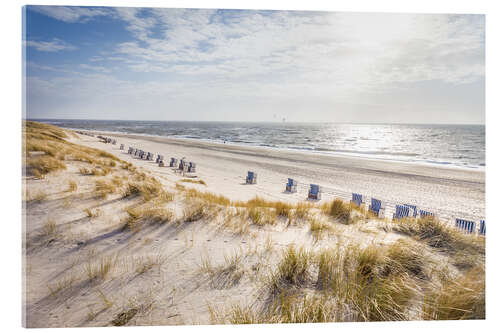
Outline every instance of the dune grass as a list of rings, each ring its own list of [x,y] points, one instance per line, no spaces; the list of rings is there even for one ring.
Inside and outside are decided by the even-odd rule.
[[[142,225],[147,222],[153,223],[157,223],[162,224],[172,222],[174,219],[174,212],[170,209],[165,208],[163,204],[155,202],[148,202],[143,205],[132,207],[127,208],[128,218],[125,223],[124,229],[139,230]]]
[[[351,216],[351,213],[353,209],[352,205],[349,204],[340,199],[336,199],[331,202],[321,205],[321,210],[325,215],[330,216],[344,224],[350,224],[354,221]]]
[[[192,179],[186,178],[188,179],[182,179],[180,180],[181,182],[197,184],[205,185],[206,187],[206,182],[200,179]]]
[[[284,252],[276,270],[271,275],[267,283],[271,294],[276,295],[286,292],[291,288],[299,288],[304,286],[310,278],[310,272],[309,270],[313,260],[312,253],[302,247],[297,249],[294,245],[290,245]]]
[[[103,256],[99,258],[95,261],[92,261],[90,257],[85,267],[85,270],[88,280],[92,281],[99,280],[106,280],[116,265],[118,260],[118,255],[110,255],[108,256]]]
[[[466,272],[467,273],[457,279],[450,278],[445,281],[440,288],[431,292],[426,294],[424,308],[424,319],[431,320],[454,320],[481,319],[485,319],[485,278],[484,267],[478,266]]]
[[[66,169],[66,165],[62,162],[55,158],[50,156],[37,156],[35,157],[31,157],[27,158],[26,167],[27,173],[30,173],[37,178],[44,178],[48,173],[53,172],[58,170],[62,170]]]

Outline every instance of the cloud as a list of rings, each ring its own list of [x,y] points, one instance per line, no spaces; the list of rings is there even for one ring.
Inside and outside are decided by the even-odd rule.
[[[90,109],[98,119],[103,113],[109,118],[120,118],[234,120],[229,114],[237,114],[240,119],[248,113],[262,120],[278,111],[290,115],[289,119],[301,120],[370,121],[417,121],[427,113],[440,111],[446,119],[453,119],[453,110],[468,113],[475,123],[484,119],[484,67],[484,15],[350,13],[189,9],[113,8],[101,13],[100,8],[88,8],[91,12],[69,15],[65,19],[80,22],[103,15],[122,21],[129,33],[128,40],[113,43],[103,37],[104,50],[89,55],[87,63],[67,63],[67,67],[54,69],[61,73],[61,77],[34,77],[28,78],[31,110],[42,110],[46,101],[45,110],[62,111],[71,108],[85,119]],[[76,75],[62,70],[82,69]],[[51,43],[65,45],[62,41],[55,39]],[[378,110],[386,116],[383,120]],[[442,95],[432,91],[443,91]]]
[[[87,7],[75,7],[53,6],[29,6],[30,9],[42,14],[61,21],[69,23],[73,23],[80,22],[80,23],[87,22],[93,18],[100,16],[107,16],[112,14],[111,10],[105,8]]]
[[[300,12],[220,11],[204,10],[160,9],[145,11],[134,9],[123,9],[121,15],[137,40],[122,43],[116,46],[116,55],[127,58],[126,64],[130,70],[138,72],[171,72],[188,75],[210,74],[238,78],[268,74],[312,80],[337,87],[351,87],[353,83],[375,86],[381,84],[427,80],[440,80],[454,83],[467,82],[484,76],[484,17],[479,15],[437,15]]]
[[[69,51],[77,49],[76,48],[76,47],[57,38],[53,38],[52,41],[37,41],[33,40],[25,41],[25,45],[28,47],[32,47],[36,49],[37,51],[46,52],[56,52],[65,50]]]

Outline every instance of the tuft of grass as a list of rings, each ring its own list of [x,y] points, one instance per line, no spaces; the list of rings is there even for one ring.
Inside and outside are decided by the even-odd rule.
[[[446,280],[439,289],[426,294],[424,301],[424,319],[431,320],[456,320],[485,319],[485,276],[483,267],[478,266],[456,279],[455,278]]]
[[[87,263],[85,268],[88,279],[91,281],[99,279],[102,280],[106,280],[112,270],[115,266],[117,262],[117,256],[109,255],[111,256],[103,256],[98,259],[97,262],[92,262],[90,258]]]
[[[310,274],[309,269],[313,260],[312,254],[302,247],[298,249],[292,244],[285,250],[276,270],[271,276],[269,280],[269,287],[271,294],[276,295],[286,291],[291,287],[301,287],[305,285],[310,278]]]
[[[126,222],[125,227],[126,229],[137,230],[137,228],[147,222],[157,223],[162,224],[170,222],[174,220],[174,215],[173,211],[164,207],[159,204],[152,202],[136,207],[130,207],[126,210],[129,216]]]
[[[45,220],[47,221],[43,224],[42,228],[42,232],[43,236],[48,237],[52,237],[56,235],[57,233],[57,225],[55,220],[49,218],[49,219]]]
[[[297,203],[293,212],[293,218],[296,220],[304,220],[308,218],[310,214],[310,211],[313,206],[313,205],[309,203],[305,203],[299,202],[301,203]]]
[[[73,192],[77,190],[78,186],[76,182],[71,180],[68,183],[68,192]]]
[[[204,205],[200,203],[195,203],[185,207],[183,211],[183,216],[182,220],[185,222],[192,222],[200,220],[206,217],[207,217],[207,213],[206,209]]]
[[[352,208],[350,204],[346,203],[340,199],[336,199],[330,203],[326,203],[321,206],[321,209],[324,214],[332,217],[345,224],[349,224],[353,222],[351,218],[351,214]]]
[[[190,178],[186,179],[181,179],[180,181],[182,182],[198,184],[205,185],[206,187],[206,183],[203,180],[199,179],[200,180],[189,179]]]
[[[104,294],[100,289],[98,289],[98,293],[100,298],[104,304],[105,305],[105,309],[108,309],[112,307],[114,303],[113,303],[111,299]]]
[[[92,218],[99,217],[97,216],[101,215],[101,211],[98,209],[93,210],[89,208],[87,208],[84,210],[87,216],[87,217]]]
[[[415,240],[424,242],[431,247],[451,255],[454,265],[461,269],[469,269],[473,267],[475,262],[480,262],[484,261],[485,249],[485,244],[484,239],[464,234],[452,227],[432,217],[412,219],[403,219],[392,222],[394,230],[414,238]]]
[[[62,170],[66,169],[66,165],[62,162],[55,158],[51,156],[39,156],[27,158],[26,166],[27,174],[31,173],[37,178],[43,178],[47,174],[58,170]]]
[[[107,198],[108,195],[116,192],[116,186],[111,182],[110,182],[103,180],[97,180],[95,183],[95,187],[94,192],[97,198]]]
[[[317,218],[310,218],[309,222],[310,228],[310,230],[312,234],[316,239],[320,239],[324,232],[327,232],[333,229],[330,223]]]
[[[148,201],[152,199],[160,196],[165,193],[162,186],[160,182],[154,178],[150,177],[152,178],[146,179],[145,177],[144,181],[139,182],[134,182],[128,183],[123,194],[125,197],[136,196],[141,196],[144,200]]]

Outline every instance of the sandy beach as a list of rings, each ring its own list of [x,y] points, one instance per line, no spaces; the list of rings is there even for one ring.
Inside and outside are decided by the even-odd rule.
[[[485,218],[485,175],[483,171],[428,165],[342,156],[334,156],[223,144],[184,139],[179,139],[95,132],[114,138],[125,145],[125,151],[119,151],[119,145],[105,145],[87,136],[75,142],[111,152],[130,162],[137,163],[155,174],[176,177],[170,168],[160,168],[154,163],[139,160],[126,154],[126,150],[131,146],[145,151],[164,155],[166,159],[173,157],[186,159],[197,163],[197,175],[207,183],[207,190],[222,194],[236,200],[247,200],[257,195],[273,200],[282,200],[295,203],[305,200],[310,183],[320,184],[324,189],[323,196],[324,200],[339,198],[350,201],[352,192],[383,200],[387,204],[386,216],[391,218],[394,211],[395,204],[408,203],[416,205],[420,208],[439,214],[440,220],[453,222],[455,218],[478,220]],[[288,177],[296,179],[299,183],[297,194],[289,194],[283,191]],[[243,184],[248,170],[258,172],[258,183],[249,187]]]
[[[334,198],[350,199],[350,192],[355,191],[393,202],[411,202],[448,216],[481,218],[484,213],[484,173],[478,172],[342,157],[326,156],[181,140],[112,134],[118,144],[105,143],[94,137],[35,123],[28,126],[27,159],[25,165],[23,211],[23,320],[26,327],[50,327],[298,322],[484,318],[484,238],[474,235],[466,236],[452,228],[444,228],[434,220],[410,220],[401,224],[378,218],[341,202],[334,208]],[[168,167],[160,167],[153,161],[140,160],[126,153],[129,145],[169,157],[185,158],[198,164],[196,174],[185,178]],[[308,183],[318,183],[326,189],[319,204],[306,201]],[[287,177],[297,178],[299,184],[297,193],[288,194],[283,191]],[[247,170],[258,172],[257,185],[244,185]],[[358,280],[367,272],[365,260],[370,261],[376,275]],[[457,300],[457,295],[466,300],[459,304],[433,303],[437,300]],[[391,297],[398,305],[383,303],[384,293],[396,291]],[[347,276],[329,286],[324,278]],[[246,201],[257,197],[263,198],[258,202]],[[466,307],[452,312],[443,309]],[[390,204],[385,216],[392,216]],[[375,280],[378,287],[368,288]],[[283,305],[286,300],[292,314]]]

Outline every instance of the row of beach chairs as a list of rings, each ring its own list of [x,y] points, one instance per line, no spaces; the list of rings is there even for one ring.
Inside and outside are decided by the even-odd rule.
[[[433,217],[438,218],[437,214],[421,209],[414,205],[413,204],[396,204],[393,219],[413,218],[422,217]],[[196,163],[187,161],[183,158],[179,160],[176,158],[172,157],[168,165],[177,172],[186,173],[192,173],[196,172]],[[384,218],[386,206],[383,201],[372,197],[370,203],[368,210],[380,218]],[[466,233],[476,233],[476,222],[462,219],[456,218],[455,225],[456,228]],[[153,153],[144,151],[130,146],[127,153],[143,159],[153,161],[154,157]],[[310,184],[307,198],[314,200],[321,200],[322,189],[320,185],[314,184]],[[365,199],[363,195],[358,193],[352,193],[351,203],[361,207],[365,205]],[[289,193],[296,193],[298,182],[289,177],[284,190]],[[248,171],[246,179],[246,184],[257,184],[257,173],[253,171]],[[485,220],[480,220],[477,233],[484,236],[486,232]],[[164,156],[157,153],[155,162],[161,167],[165,166]],[[99,136],[97,137],[107,143],[111,143],[116,146],[116,139]],[[120,143],[120,150],[124,150],[124,145]]]
[[[94,134],[89,132],[80,131],[76,130],[78,131],[74,131],[79,134],[88,136],[92,137],[96,136]]]
[[[397,204],[395,207],[395,212],[393,215],[393,219],[395,219],[425,217],[431,217],[438,218],[438,214],[426,210],[420,209],[415,205],[406,203],[404,204]],[[386,204],[380,200],[372,197],[368,209],[378,217],[382,219],[385,215]],[[461,230],[467,233],[475,233],[476,224],[474,221],[470,221],[457,218],[456,221],[456,227]],[[310,184],[310,188],[308,194],[308,199],[321,200],[321,194],[322,190],[320,185],[315,184]],[[365,205],[365,200],[362,194],[356,193],[352,193],[351,203],[357,206],[361,207]],[[285,186],[285,191],[289,193],[296,193],[298,184],[296,180],[289,178]],[[257,180],[257,173],[249,170],[246,179],[246,184],[256,184]],[[484,236],[486,232],[485,220],[481,220],[479,224],[478,234]]]
[[[314,200],[321,200],[321,196],[322,190],[320,186],[316,184],[310,184],[310,188],[308,194],[308,198]],[[297,191],[297,181],[291,178],[288,178],[288,181],[285,186],[285,191],[291,193],[296,193]],[[257,173],[252,171],[248,171],[246,179],[246,184],[256,184],[257,182]]]
[[[106,137],[100,135],[96,137],[102,140],[106,143],[110,143],[114,145],[116,145],[117,141],[114,139]]]
[[[173,167],[175,172],[186,173],[196,173],[196,163],[187,161],[183,158],[179,160],[176,158],[172,157],[169,163],[169,167]],[[154,154],[150,152],[146,152],[142,150],[132,147],[128,147],[128,154],[136,156],[142,159],[151,161],[155,160],[155,161],[160,167],[164,167],[166,162],[165,161],[164,156],[160,154],[156,154],[156,159],[154,159]]]

